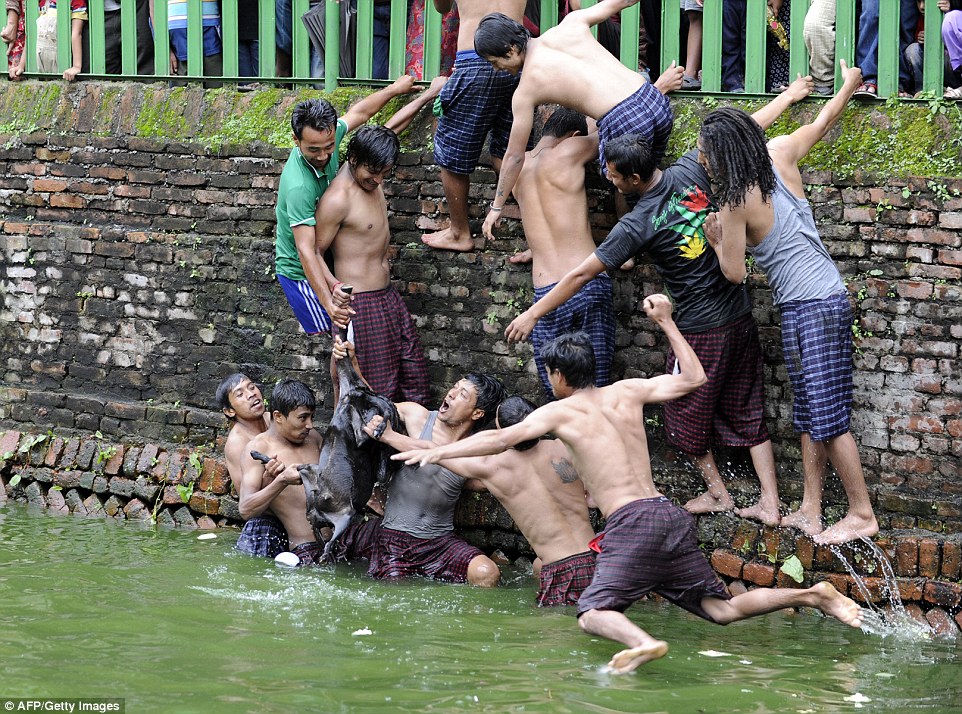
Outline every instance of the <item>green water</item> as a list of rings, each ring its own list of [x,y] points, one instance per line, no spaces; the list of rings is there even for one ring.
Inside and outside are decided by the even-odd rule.
[[[777,614],[721,628],[668,605],[641,602],[629,611],[634,620],[672,645],[668,656],[624,677],[605,674],[603,666],[618,647],[581,634],[571,613],[533,608],[534,587],[529,576],[508,572],[506,586],[490,591],[418,581],[400,585],[376,584],[358,569],[288,570],[231,552],[236,533],[222,531],[215,540],[198,541],[197,533],[46,514],[13,503],[0,508],[0,697],[122,697],[128,712],[731,712],[962,711],[962,654],[955,641],[909,641],[868,635],[814,615]],[[857,694],[872,701],[860,704],[844,699]]]

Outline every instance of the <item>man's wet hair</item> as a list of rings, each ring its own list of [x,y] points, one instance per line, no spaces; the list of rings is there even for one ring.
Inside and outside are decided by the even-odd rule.
[[[712,111],[704,120],[700,134],[700,147],[708,163],[708,169],[712,182],[713,196],[718,204],[732,207],[736,207],[745,201],[748,191],[757,186],[765,200],[773,193],[776,185],[775,175],[764,132],[758,123],[746,112],[729,107]]]
[[[579,135],[587,135],[588,131],[586,117],[581,113],[566,107],[558,107],[549,117],[546,121],[543,128],[543,135],[556,137],[558,138],[563,137],[571,132],[574,132]]]
[[[650,179],[657,165],[657,161],[653,152],[651,142],[642,135],[634,134],[620,136],[605,142],[605,160],[613,166],[617,172],[626,178],[636,174],[644,181]]]
[[[569,386],[575,389],[587,388],[595,383],[596,363],[594,351],[591,341],[587,333],[580,331],[561,335],[545,343],[541,350],[541,357],[547,369],[560,372]]]
[[[307,407],[313,412],[316,408],[316,398],[314,393],[307,384],[291,378],[284,378],[277,383],[271,393],[270,402],[272,411],[276,411],[287,417],[292,411],[301,407]]]
[[[537,408],[532,402],[521,396],[510,396],[500,403],[496,411],[497,421],[499,428],[505,428],[519,423]],[[513,448],[518,451],[525,451],[536,446],[541,437],[517,443]]]
[[[512,46],[516,46],[521,53],[525,50],[530,33],[523,25],[501,13],[491,13],[482,18],[474,35],[474,42],[475,52],[482,57],[507,57]]]
[[[230,401],[230,395],[239,384],[245,380],[253,381],[246,375],[242,373],[234,373],[225,378],[217,387],[215,393],[215,401],[222,410],[232,410],[234,408]],[[235,417],[228,416],[232,421]]]
[[[481,373],[468,373],[463,378],[472,383],[476,390],[477,396],[475,408],[483,410],[484,415],[475,425],[474,430],[476,431],[488,428],[493,422],[497,412],[497,407],[507,396],[506,390],[499,379]]]
[[[398,136],[393,130],[383,126],[366,125],[357,130],[350,140],[345,155],[345,160],[353,166],[364,166],[374,172],[378,173],[396,164],[400,151],[400,144]]]
[[[316,98],[299,102],[295,107],[291,116],[291,126],[294,134],[300,141],[305,127],[309,127],[317,131],[329,131],[335,128],[337,121],[337,114],[333,106],[327,100]]]

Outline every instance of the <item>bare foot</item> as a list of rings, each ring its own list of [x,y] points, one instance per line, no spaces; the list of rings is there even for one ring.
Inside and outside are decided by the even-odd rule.
[[[861,627],[862,621],[862,614],[861,609],[854,601],[838,592],[830,583],[823,581],[813,586],[812,591],[820,600],[818,607],[824,614],[835,618],[844,624],[857,628]]]
[[[608,665],[612,673],[619,674],[627,673],[652,660],[663,657],[668,652],[668,645],[665,641],[653,640],[652,641],[634,648],[623,650],[613,656]]]
[[[781,527],[789,527],[798,529],[810,536],[814,536],[822,532],[824,528],[820,514],[808,514],[800,510],[782,517],[781,522]]]
[[[812,538],[816,544],[831,545],[846,543],[863,537],[869,538],[878,533],[879,527],[874,515],[869,519],[849,514],[839,521]]]
[[[635,258],[630,258],[620,266],[620,270],[625,271],[632,270],[635,266]]]
[[[459,236],[454,233],[450,227],[440,231],[428,234],[422,235],[422,242],[434,249],[439,249],[466,252],[474,250],[475,246],[470,234]]]
[[[515,264],[524,264],[532,262],[532,254],[530,248],[512,255],[509,259],[509,262]]]
[[[667,94],[670,92],[680,89],[683,81],[684,73],[684,67],[678,66],[673,62],[671,64],[654,83],[655,87],[663,94]]]
[[[738,517],[759,521],[768,526],[778,526],[781,522],[781,517],[777,505],[772,506],[764,504],[760,501],[756,504],[746,508],[740,508],[733,509]]]
[[[688,511],[693,514],[708,513],[731,511],[734,509],[734,503],[727,492],[721,497],[716,497],[708,491],[687,502],[684,507]]]

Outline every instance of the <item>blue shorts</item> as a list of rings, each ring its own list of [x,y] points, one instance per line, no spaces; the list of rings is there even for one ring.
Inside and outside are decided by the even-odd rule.
[[[781,305],[781,323],[784,357],[793,390],[793,425],[796,432],[810,434],[812,441],[825,441],[849,431],[853,389],[852,341],[852,314],[847,294],[838,293],[826,299],[790,302]]]
[[[594,350],[596,362],[596,386],[607,386],[610,382],[610,371],[615,343],[615,321],[612,303],[612,286],[610,276],[602,273],[582,287],[573,297],[543,317],[537,322],[530,336],[534,351],[536,364],[540,378],[549,398],[553,397],[545,366],[540,353],[544,344],[560,335],[576,331],[584,331],[589,335]],[[535,302],[543,298],[555,285],[535,289]]]
[[[491,135],[489,150],[492,157],[501,158],[506,150],[512,122],[511,99],[519,79],[507,73],[495,70],[492,65],[472,50],[458,52],[453,73],[440,92],[439,101],[443,113],[437,123],[434,155],[437,165],[455,174],[468,175],[475,170],[487,136]]]
[[[307,280],[292,280],[278,273],[277,278],[292,309],[299,323],[307,334],[315,334],[329,332],[332,324],[331,319],[324,309],[313,289]]]
[[[650,141],[656,162],[660,163],[665,154],[673,123],[673,115],[668,98],[649,82],[645,82],[636,92],[623,100],[598,120],[599,144],[599,160],[603,174],[607,177],[605,153],[605,144],[612,139],[631,134],[638,134]]]

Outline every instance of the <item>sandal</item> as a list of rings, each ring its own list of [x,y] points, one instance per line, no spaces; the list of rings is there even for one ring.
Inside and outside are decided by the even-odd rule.
[[[878,94],[877,88],[877,84],[873,82],[863,82],[856,90],[853,95],[854,97],[877,98]]]
[[[962,87],[956,87],[954,88],[948,88],[943,95],[945,99],[956,100],[962,100]]]
[[[694,77],[687,75],[683,76],[681,87],[682,90],[696,91],[701,89],[701,81]]]

